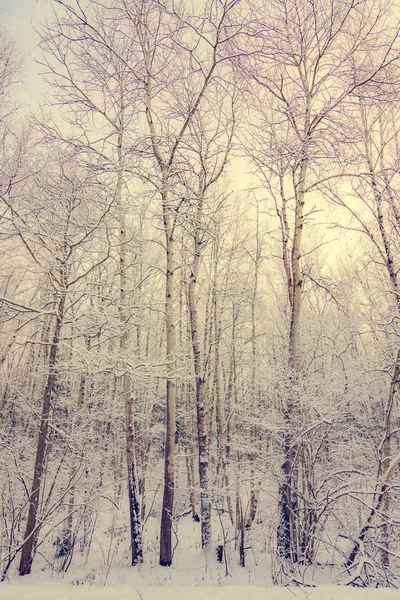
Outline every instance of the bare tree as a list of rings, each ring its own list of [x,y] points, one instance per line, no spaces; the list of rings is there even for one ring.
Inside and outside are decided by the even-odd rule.
[[[134,132],[138,111],[137,82],[132,86],[127,75],[126,61],[132,47],[119,39],[117,29],[110,24],[106,39],[102,38],[106,15],[100,11],[84,13],[77,4],[60,2],[64,10],[60,15],[55,12],[53,24],[42,31],[42,64],[46,67],[47,77],[52,86],[56,86],[56,98],[64,118],[72,127],[70,138],[61,132],[57,124],[44,126],[48,136],[64,139],[65,143],[78,148],[90,166],[106,175],[115,174],[115,200],[119,217],[119,310],[121,329],[120,345],[124,374],[122,378],[122,391],[125,414],[127,473],[131,537],[132,566],[142,561],[142,549],[140,515],[140,504],[138,494],[138,476],[135,458],[135,431],[131,376],[128,372],[127,355],[130,346],[129,305],[130,299],[127,293],[127,268],[128,264],[127,247],[131,234],[127,226],[127,214],[129,210],[129,187],[132,177],[128,172],[127,159],[127,148],[135,143]],[[86,132],[94,120],[98,129],[105,130],[103,136],[91,138]],[[90,35],[84,34],[88,28]]]
[[[259,96],[256,103],[257,125],[265,132],[261,152],[254,157],[256,164],[268,179],[273,173],[280,198],[279,214],[281,220],[283,264],[286,276],[289,308],[287,389],[282,407],[283,429],[283,458],[279,488],[278,553],[282,558],[295,562],[305,559],[308,525],[301,522],[299,507],[302,471],[307,478],[310,474],[302,469],[298,442],[301,438],[301,426],[298,417],[298,395],[301,382],[301,312],[304,278],[302,263],[304,227],[307,223],[306,198],[315,181],[319,181],[322,162],[335,154],[333,129],[339,126],[340,113],[356,91],[389,71],[397,56],[397,32],[394,27],[383,34],[391,9],[371,2],[320,1],[311,4],[302,0],[276,0],[266,9],[254,4],[255,17],[249,26],[251,54],[244,62],[246,75],[254,84],[251,90]],[[293,198],[293,223],[289,225],[287,203],[289,198]],[[286,185],[291,187],[289,194],[285,190]]]
[[[388,294],[389,326],[384,327],[386,336],[391,334],[393,314],[400,315],[400,300],[397,258],[400,221],[397,168],[399,157],[398,147],[399,129],[393,126],[399,111],[397,103],[380,89],[380,100],[377,105],[370,97],[371,90],[367,90],[365,96],[359,95],[355,106],[348,115],[353,133],[353,142],[344,146],[342,160],[350,164],[352,172],[345,180],[345,184],[350,184],[353,197],[347,198],[341,186],[329,180],[324,185],[325,193],[329,195],[333,202],[346,209],[351,218],[351,226],[369,239],[372,251],[384,273]],[[399,389],[400,367],[400,350],[393,348],[390,383],[385,408],[382,440],[378,449],[379,458],[378,475],[382,477],[391,463],[397,437],[398,418],[397,399]],[[378,495],[378,504],[383,506],[385,512],[383,530],[385,534],[386,549],[383,553],[383,563],[389,566],[389,551],[388,533],[391,516],[389,487],[385,481]],[[372,518],[376,512],[374,508],[360,534],[359,541],[363,541],[368,532]],[[347,565],[352,565],[360,548],[358,541],[350,553]]]
[[[190,229],[193,239],[193,244],[188,294],[188,299],[194,370],[196,382],[196,407],[201,509],[202,548],[208,549],[211,541],[211,500],[209,487],[207,429],[206,424],[206,370],[204,362],[205,349],[201,347],[200,324],[198,314],[196,293],[203,251],[207,243],[208,228],[206,223],[212,219],[212,215],[207,207],[207,198],[223,173],[228,160],[232,145],[236,122],[235,115],[235,99],[229,95],[226,102],[221,90],[215,89],[214,96],[208,95],[206,111],[203,105],[194,118],[189,128],[191,135],[189,151],[196,155],[199,166],[196,170],[194,183],[187,182],[186,187],[191,188],[193,219]],[[213,104],[219,105],[213,125],[206,127],[205,116],[210,124]]]
[[[185,141],[190,134],[190,127],[222,68],[226,40],[228,36],[224,28],[234,3],[211,3],[203,17],[193,17],[171,7],[151,3],[138,5],[137,12],[133,14],[127,9],[126,16],[134,25],[142,54],[145,94],[144,98],[146,118],[149,132],[150,148],[156,169],[156,184],[161,203],[166,255],[166,293],[165,297],[167,376],[167,404],[165,450],[164,490],[160,539],[160,564],[166,566],[172,563],[172,525],[174,498],[174,467],[176,384],[175,288],[174,284],[175,272],[178,267],[176,260],[175,237],[181,211],[185,204],[185,198],[178,196],[180,170],[182,166],[182,154],[185,149]],[[200,45],[206,52],[205,58],[200,51]],[[183,93],[183,80],[187,87]]]
[[[52,318],[49,334],[49,350],[47,356],[47,380],[44,390],[33,477],[29,499],[29,510],[19,570],[21,575],[29,574],[41,525],[39,506],[42,489],[52,408],[58,373],[57,363],[64,320],[72,299],[68,303],[68,296],[75,286],[109,258],[108,248],[95,254],[93,263],[81,256],[85,249],[89,249],[100,229],[103,229],[112,204],[105,202],[94,181],[88,176],[82,179],[72,178],[64,155],[64,164],[51,163],[40,176],[36,176],[23,192],[30,193],[30,205],[24,202],[22,191],[7,198],[3,197],[7,218],[26,251],[28,258],[34,262],[40,270],[47,274],[48,284],[53,296],[52,309],[47,311]],[[98,199],[97,207],[92,203],[92,218],[80,221],[82,217],[87,216],[91,196]],[[18,312],[21,308],[10,299],[2,299],[10,309]],[[43,314],[43,309],[36,309],[27,305],[23,312],[39,315]],[[47,209],[44,215],[43,200]],[[35,181],[37,189],[32,189]]]

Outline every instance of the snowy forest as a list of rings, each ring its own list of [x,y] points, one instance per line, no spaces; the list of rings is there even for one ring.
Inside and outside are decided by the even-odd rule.
[[[343,585],[400,588],[400,6],[392,0],[88,0],[49,0],[49,11],[36,30],[38,44],[34,54],[44,87],[38,108],[27,112],[19,102],[26,60],[4,19],[0,19],[0,574],[0,592],[31,577],[60,578],[78,585],[124,581],[122,573],[162,584],[167,580],[217,586],[229,579],[259,586]]]

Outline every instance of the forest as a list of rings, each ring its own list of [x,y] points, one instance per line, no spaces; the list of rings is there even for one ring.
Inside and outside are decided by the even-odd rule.
[[[394,0],[72,0],[49,0],[49,14],[37,28],[38,44],[34,54],[45,90],[35,111],[26,111],[19,100],[25,74],[25,58],[4,19],[0,19],[0,504],[0,593],[27,574],[88,585],[124,582],[125,572],[160,584],[185,572],[191,585],[218,585],[229,579],[259,586],[344,585],[358,587],[400,588],[400,6]]]

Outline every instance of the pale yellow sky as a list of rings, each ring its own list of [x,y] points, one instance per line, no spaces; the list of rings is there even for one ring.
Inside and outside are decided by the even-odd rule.
[[[33,58],[35,54],[39,57],[39,53],[35,48],[38,42],[38,36],[34,29],[52,15],[53,0],[0,0],[0,15],[10,33],[17,43],[24,60],[23,77],[23,84],[19,89],[19,101],[27,112],[34,112],[38,107],[42,95],[46,90],[46,85],[40,75],[42,67],[35,62]],[[229,178],[237,182],[239,188],[243,189],[252,182],[255,186],[257,182],[248,172],[251,168],[245,159],[234,158],[228,168]]]
[[[28,49],[35,41],[35,35],[31,26],[31,22],[36,23],[43,20],[49,12],[51,5],[51,0],[0,0],[0,13],[8,24],[15,38],[17,38],[20,44],[24,49]]]
[[[20,87],[20,101],[25,105],[33,110],[37,107],[38,101],[43,89],[42,81],[39,75],[40,67],[36,64],[31,55],[35,54],[35,48],[38,38],[34,28],[45,20],[46,16],[51,13],[51,8],[52,0],[0,0],[0,18],[4,23],[11,35],[16,41],[21,54],[23,58],[23,77],[24,85]]]
[[[34,29],[52,15],[52,7],[54,0],[0,0],[0,20],[4,22],[10,33],[17,43],[24,61],[23,74],[23,83],[19,88],[19,101],[26,112],[36,112],[41,98],[47,87],[39,73],[44,68],[34,62],[33,55],[41,56],[35,48],[38,41],[38,36]],[[251,167],[246,159],[236,157],[231,160],[226,172],[234,190],[239,193],[247,188],[259,187],[260,183],[251,173]],[[324,231],[326,241],[330,239],[335,241],[339,233],[321,224],[330,219],[323,210],[313,218],[314,227],[307,226],[307,237],[314,248],[317,244],[312,242]],[[355,246],[362,240],[362,245],[364,249],[364,236],[351,231],[345,237],[342,230],[340,243],[345,255],[355,251]],[[323,249],[324,260],[332,266],[338,256],[338,242],[334,241]],[[308,206],[312,206],[312,198],[307,200]],[[267,200],[265,206],[271,208],[271,203]],[[259,191],[260,198],[264,196],[263,192]],[[347,212],[343,218],[347,223]],[[316,204],[320,205],[317,197]],[[268,195],[265,191],[265,199]],[[350,245],[346,250],[346,244]]]

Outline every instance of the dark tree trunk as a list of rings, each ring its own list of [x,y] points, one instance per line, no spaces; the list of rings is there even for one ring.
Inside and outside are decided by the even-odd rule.
[[[52,395],[57,379],[57,373],[55,369],[65,306],[66,295],[64,291],[59,301],[57,318],[50,350],[49,359],[49,373],[47,382],[44,393],[41,419],[37,447],[34,471],[31,492],[29,500],[29,508],[28,517],[25,534],[25,540],[21,552],[21,558],[19,568],[19,575],[25,575],[30,574],[33,560],[34,551],[40,525],[38,522],[38,510],[43,476],[48,442],[48,430]]]

